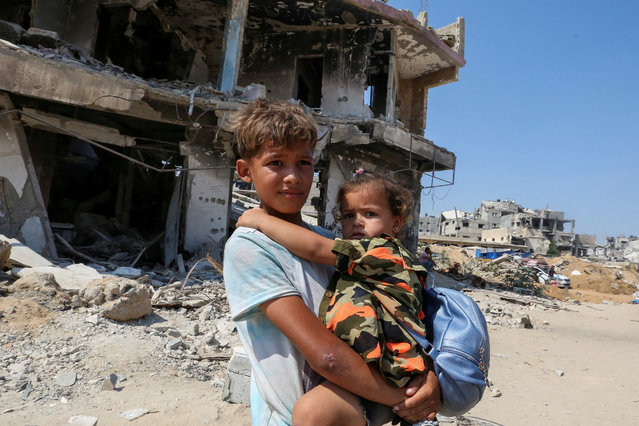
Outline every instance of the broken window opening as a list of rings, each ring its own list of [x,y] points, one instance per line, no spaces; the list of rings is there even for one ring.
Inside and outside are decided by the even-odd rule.
[[[321,108],[322,90],[323,62],[323,56],[313,56],[311,57],[300,57],[296,58],[296,83],[295,92],[293,96],[311,108]]]
[[[376,56],[369,59],[367,78],[366,84],[367,88],[365,92],[365,102],[371,109],[373,116],[386,115],[387,86],[388,84],[388,54],[381,57]],[[370,92],[367,100],[366,91]]]
[[[365,102],[371,109],[374,116],[387,115],[386,107],[390,54],[390,31],[386,30],[379,30],[374,33],[372,43],[370,46],[366,70],[366,79],[365,86],[370,94],[367,96],[365,91]]]

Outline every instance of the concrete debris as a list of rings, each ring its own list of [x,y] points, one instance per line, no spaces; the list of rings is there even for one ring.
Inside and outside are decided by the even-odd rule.
[[[117,267],[112,273],[115,275],[128,278],[138,278],[142,276],[143,274],[141,270],[142,269],[127,267]]]
[[[41,266],[45,267],[49,266],[53,266],[53,263],[31,249],[17,239],[13,238],[8,238],[0,233],[0,240],[11,245],[10,255],[8,261],[5,261],[4,267],[37,267]]]
[[[81,426],[94,426],[96,425],[98,421],[98,417],[89,416],[83,415],[72,416],[68,421],[68,424],[72,425]]]
[[[229,363],[228,370],[228,374],[224,386],[222,396],[223,400],[229,402],[249,405],[249,395],[251,368],[249,360],[243,347],[233,347],[233,354]]]
[[[30,297],[40,305],[56,311],[68,309],[82,305],[81,301],[67,292],[59,286],[54,275],[50,273],[32,272],[15,281],[8,289],[14,295],[18,297]]]
[[[149,413],[149,410],[145,408],[138,408],[130,410],[121,413],[120,416],[125,419],[129,421],[132,421],[143,416],[148,413]]]
[[[151,294],[152,290],[149,285],[141,284],[136,281],[125,278],[110,277],[92,281],[85,289],[80,292],[80,297],[90,306],[100,306],[100,314],[105,317],[118,321],[126,321],[138,319],[152,312],[151,299]]]
[[[176,350],[184,346],[184,343],[181,338],[180,340],[179,338],[177,339],[173,339],[168,342],[167,343],[167,348],[171,350]]]
[[[74,371],[61,371],[63,372],[59,372],[56,376],[56,383],[60,386],[67,387],[72,386],[76,383],[77,377],[77,373]]]
[[[78,290],[87,286],[92,280],[101,278],[101,275],[94,269],[82,264],[72,264],[62,268],[55,266],[44,266],[24,268],[16,268],[12,269],[11,273],[19,277],[23,277],[35,273],[49,273],[54,275],[56,281],[63,289],[70,290]]]
[[[136,378],[114,373],[99,379],[105,366],[113,365],[113,359],[126,358],[131,348],[145,348],[149,353],[141,362],[141,371],[154,371],[164,374],[169,371],[182,378],[206,382],[221,389],[224,383],[227,364],[230,358],[230,347],[240,344],[231,322],[222,283],[218,281],[203,281],[197,291],[208,295],[211,299],[210,305],[197,309],[171,308],[155,308],[157,315],[147,315],[139,319],[125,323],[99,319],[100,305],[81,305],[72,309],[57,312],[55,318],[41,327],[41,332],[36,333],[20,328],[10,331],[0,330],[0,347],[8,349],[0,354],[0,394],[9,396],[3,406],[18,410],[30,382],[31,388],[26,400],[36,404],[46,404],[64,397],[72,403],[75,396],[104,390],[117,390],[121,382],[132,380],[135,384]],[[11,310],[3,309],[5,316],[0,322],[15,321],[18,314],[34,320],[39,312],[21,310],[20,305],[27,299],[15,299],[19,306]],[[110,281],[140,285],[132,280],[110,277],[109,281],[102,281],[98,288],[116,290],[106,285]],[[98,294],[111,297],[115,293],[103,292],[92,293],[95,299]],[[123,292],[118,284],[118,291]]]
[[[118,380],[118,378],[116,374],[110,373],[103,381],[103,382],[101,390],[104,391],[111,391],[115,390],[115,386]]]

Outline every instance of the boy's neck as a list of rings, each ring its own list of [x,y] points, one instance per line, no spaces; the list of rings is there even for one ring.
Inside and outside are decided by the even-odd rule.
[[[267,207],[262,206],[267,212],[271,216],[273,216],[286,221],[300,226],[304,226],[304,222],[302,219],[301,212],[289,214],[282,213],[274,210]]]

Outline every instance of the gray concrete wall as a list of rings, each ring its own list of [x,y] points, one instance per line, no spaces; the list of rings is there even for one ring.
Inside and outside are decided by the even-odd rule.
[[[0,233],[8,237],[16,238],[23,242],[34,251],[48,257],[53,257],[57,256],[50,229],[48,217],[22,125],[9,114],[2,114],[0,118]],[[11,110],[13,107],[7,95],[0,93],[0,112]]]
[[[222,156],[223,152],[215,151],[206,146],[198,145],[188,145],[188,152],[181,152],[187,159],[186,165],[190,168],[201,168],[212,167],[208,170],[201,170],[189,171],[187,176],[184,229],[184,249],[192,253],[198,252],[203,245],[209,245],[212,256],[216,257],[220,255],[214,251],[221,246],[221,240],[226,236],[230,213],[231,190],[233,177],[233,169],[227,166],[228,160]]]

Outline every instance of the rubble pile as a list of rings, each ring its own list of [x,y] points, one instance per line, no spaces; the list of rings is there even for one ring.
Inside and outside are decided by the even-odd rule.
[[[639,264],[626,262],[596,262],[568,255],[547,258],[542,256],[525,259],[508,254],[492,260],[474,257],[474,250],[469,248],[461,248],[453,246],[441,246],[431,245],[437,272],[471,287],[501,289],[507,289],[523,294],[531,294],[542,295],[563,300],[600,301],[610,299],[611,295],[621,297],[618,301],[627,302],[639,295]],[[569,277],[571,281],[571,289],[562,289],[534,282],[522,286],[514,285],[508,281],[509,277],[533,263],[537,265],[554,266],[557,273]]]
[[[87,280],[78,288],[65,288],[58,283],[54,273],[28,271],[39,267],[6,268],[30,257],[18,252],[5,256],[5,271],[0,276],[0,409],[0,415],[29,408],[41,409],[52,404],[71,404],[82,396],[91,395],[99,399],[101,392],[117,391],[139,380],[139,376],[178,377],[182,380],[207,383],[220,393],[228,378],[228,363],[239,341],[229,314],[221,273],[211,265],[216,261],[196,263],[185,275],[172,271],[142,271],[128,278],[101,272],[100,278]],[[470,258],[463,250],[449,247],[433,247],[438,270],[433,273],[436,285],[457,288],[472,297],[478,304],[490,327],[531,329],[549,327],[549,323],[532,320],[534,311],[571,310],[571,305],[580,303],[576,298],[565,297],[560,300],[532,294],[524,288],[505,289],[502,277],[505,272],[518,268],[519,260],[509,257],[492,260]],[[619,283],[635,280],[637,270],[616,265],[598,265],[567,258],[557,258],[553,264],[565,274],[573,268],[588,276],[610,271]],[[32,253],[27,253],[37,265],[44,262]],[[502,395],[499,391],[491,393],[494,398]],[[151,279],[150,275],[160,277],[163,281]],[[53,264],[50,269],[65,269]]]
[[[221,274],[209,267],[189,273],[189,281],[176,281],[158,289],[149,283],[148,275],[133,279],[107,275],[91,281],[82,289],[65,289],[60,286],[52,273],[27,273],[21,278],[4,272],[0,277],[0,328],[0,396],[3,410],[28,404],[47,404],[53,401],[69,401],[80,395],[98,393],[109,387],[117,390],[126,379],[115,367],[123,360],[135,365],[132,371],[154,374],[171,374],[185,379],[209,382],[215,387],[223,386],[228,361],[233,347],[239,344],[228,311]],[[22,273],[32,268],[17,268]]]

